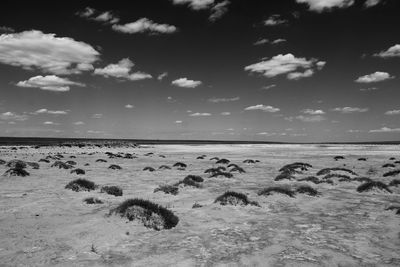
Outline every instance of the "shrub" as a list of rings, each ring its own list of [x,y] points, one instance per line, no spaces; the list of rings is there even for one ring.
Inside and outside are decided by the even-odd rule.
[[[198,188],[199,188],[203,185],[199,184],[201,183],[205,180],[202,177],[194,175],[188,175],[181,181],[180,181],[174,185],[177,186],[178,186],[182,184],[185,186],[192,186]]]
[[[158,169],[162,170],[166,169],[170,169],[172,168],[166,165],[161,165]]]
[[[123,191],[120,187],[116,186],[103,186],[101,189],[101,193],[105,192],[105,193],[116,196],[121,196],[123,195]]]
[[[396,161],[393,163],[397,164],[400,164],[400,161]]]
[[[204,207],[202,205],[196,202],[196,203],[193,204],[192,208],[194,209],[195,208],[199,208]]]
[[[318,176],[323,175],[329,174],[330,172],[341,171],[349,173],[353,175],[358,175],[353,171],[345,168],[341,168],[337,167],[338,168],[326,168],[322,169],[319,171],[318,171],[316,175]]]
[[[72,172],[70,173],[76,173],[78,175],[84,175],[85,173],[86,172],[82,169],[78,168],[70,171]]]
[[[91,197],[87,197],[89,198],[85,198],[83,201],[87,204],[103,204],[103,201],[97,198]]]
[[[69,169],[73,168],[73,166],[69,164],[65,163],[61,161],[57,161],[50,166],[52,167],[58,167],[60,169]]]
[[[97,159],[96,162],[107,162],[107,160],[103,159]]]
[[[396,158],[394,157],[390,157],[389,160],[396,160]]]
[[[255,162],[255,161],[251,159],[247,159],[243,161],[243,163],[250,164],[254,164]]]
[[[218,168],[210,168],[206,170],[205,169],[204,173],[210,173],[211,175],[215,173],[220,172]]]
[[[6,164],[6,161],[1,159],[0,160],[0,165],[2,165]]]
[[[384,210],[392,210],[396,211],[396,214],[399,215],[400,215],[400,206],[390,206]]]
[[[40,159],[39,162],[42,162],[49,163],[51,162],[47,159]]]
[[[76,156],[72,155],[71,154],[70,158],[76,158]]]
[[[232,168],[229,172],[234,172],[245,173],[246,171],[242,168],[237,166],[237,167]]]
[[[142,170],[144,171],[148,171],[152,172],[156,170],[152,167],[146,167]]]
[[[72,181],[65,186],[66,189],[70,189],[76,192],[83,191],[89,191],[94,190],[97,188],[96,184],[88,180],[84,179],[77,179]]]
[[[342,156],[335,156],[334,159],[335,160],[337,161],[338,160],[346,159]]]
[[[323,179],[338,178],[339,178],[339,181],[351,181],[351,178],[347,175],[338,174],[334,173],[330,173],[323,177]]]
[[[302,194],[306,194],[312,196],[317,196],[319,195],[318,191],[311,187],[306,185],[302,186],[301,186],[296,189],[296,192]]]
[[[358,161],[367,161],[367,159],[363,157],[359,158],[358,157]]]
[[[71,165],[75,165],[78,164],[74,161],[66,161],[67,164]]]
[[[108,169],[119,170],[123,169],[118,165],[114,164],[113,164],[109,166]]]
[[[378,170],[376,168],[370,167],[367,172],[366,174],[369,175],[374,175],[378,173]]]
[[[279,171],[282,172],[288,170],[292,170],[301,169],[301,171],[306,171],[309,169],[307,168],[312,168],[312,165],[307,163],[300,162],[296,162],[294,163],[288,164],[282,167]]]
[[[398,175],[399,173],[400,175],[400,169],[396,170],[394,170],[387,172],[383,174],[383,177],[394,176]]]
[[[367,177],[356,177],[351,179],[353,180],[351,181],[364,182],[370,182],[373,180]]]
[[[22,168],[12,168],[8,170],[2,175],[7,176],[19,176],[23,177],[31,175],[24,169]]]
[[[368,191],[373,190],[371,189],[377,188],[377,189],[391,193],[393,192],[388,188],[388,186],[387,185],[381,182],[377,181],[369,181],[371,182],[367,182],[361,185],[357,188],[357,192],[362,193],[360,192]]]
[[[275,181],[279,181],[287,179],[287,180],[291,180],[296,178],[290,174],[292,173],[286,172],[282,172],[284,173],[281,173],[274,178]]]
[[[153,152],[149,152],[149,153],[144,154],[144,156],[150,156],[154,154]]]
[[[219,166],[215,168],[220,172],[223,171],[226,171],[226,168],[223,166]]]
[[[231,162],[227,159],[221,159],[217,161],[216,160],[216,164],[228,164]]]
[[[278,193],[286,195],[290,197],[294,197],[295,193],[295,192],[288,188],[284,187],[269,187],[262,190],[257,194],[259,195],[263,195],[268,196],[273,194],[274,193]]]
[[[172,185],[161,185],[157,188],[153,190],[155,191],[152,191],[155,193],[159,191],[164,192],[166,194],[177,195],[179,190],[180,189],[176,186]]]
[[[125,217],[130,221],[134,220],[138,220],[142,222],[146,227],[152,228],[156,230],[166,229],[170,229],[176,226],[179,222],[179,218],[171,211],[159,205],[146,200],[135,198],[137,199],[129,199],[120,204],[119,206],[109,212],[112,213],[118,213],[121,217]]]
[[[301,179],[298,179],[298,181],[302,181],[311,182],[315,184],[318,184],[322,182],[316,177],[314,176],[309,176]]]
[[[227,166],[228,168],[235,167],[241,167],[236,164],[232,163]]]
[[[178,162],[174,164],[173,167],[185,168],[188,166],[186,164],[181,162]]]
[[[392,168],[397,167],[393,164],[389,163],[385,164],[381,167],[385,168],[389,168],[388,167]]]
[[[22,169],[26,168],[27,167],[27,163],[21,160],[12,160],[8,162],[6,166],[11,168]]]
[[[195,159],[204,159],[204,157],[203,156],[199,156]]]
[[[398,187],[396,186],[400,185],[400,180],[398,179],[394,179],[389,183],[389,187],[390,186]]]
[[[215,172],[217,173],[213,173],[210,177],[211,178],[220,176],[224,176],[226,178],[231,178],[234,176],[230,173],[226,172]]]
[[[226,192],[215,199],[214,203],[218,203],[221,205],[235,205],[245,206],[250,205],[259,206],[258,202],[253,201],[249,201],[246,195],[236,192],[232,191],[228,191]]]
[[[40,167],[40,165],[38,163],[34,162],[26,162],[27,165],[34,169],[39,169]]]
[[[210,160],[219,160],[219,158],[217,157],[212,157],[214,158],[210,158]]]

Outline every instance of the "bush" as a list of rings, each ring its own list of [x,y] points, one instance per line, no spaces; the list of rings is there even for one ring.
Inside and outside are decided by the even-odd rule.
[[[231,162],[227,159],[221,159],[217,161],[216,164],[227,164]]]
[[[394,157],[390,157],[389,160],[396,160],[396,158]]]
[[[26,162],[27,165],[34,169],[39,169],[40,167],[40,165],[38,163],[34,162]]]
[[[103,159],[97,159],[96,162],[107,162],[107,160]]]
[[[301,186],[296,189],[296,192],[302,194],[306,194],[312,196],[317,196],[319,195],[318,191],[311,187],[306,185],[302,186]]]
[[[357,192],[362,193],[360,192],[368,191],[373,190],[371,189],[377,188],[377,189],[391,193],[393,192],[388,188],[388,186],[387,185],[381,182],[375,181],[369,181],[371,182],[367,182],[361,185],[357,188]]]
[[[51,162],[47,159],[40,159],[39,162],[42,162],[49,163]]]
[[[329,174],[331,172],[340,171],[349,173],[353,175],[357,175],[354,171],[344,168],[324,168],[317,172],[317,176]]]
[[[84,175],[85,173],[86,172],[82,169],[78,168],[70,171],[72,172],[70,173],[76,173],[78,175]]]
[[[160,170],[168,169],[172,169],[170,167],[166,165],[163,165],[158,168]]]
[[[397,164],[400,164],[400,161],[396,161],[393,163]]]
[[[186,164],[181,162],[178,162],[174,164],[173,167],[185,168],[188,166]]]
[[[389,168],[387,167],[392,168],[397,167],[393,164],[389,163],[385,164],[381,167],[384,168]]]
[[[72,181],[65,186],[66,189],[70,189],[76,192],[83,191],[91,191],[96,189],[97,188],[96,184],[88,180],[84,179],[77,179],[73,181]]]
[[[159,205],[146,200],[135,198],[137,199],[129,199],[120,204],[119,206],[109,212],[112,213],[118,213],[121,217],[125,217],[130,221],[134,220],[138,220],[142,222],[146,227],[152,228],[156,230],[166,229],[170,229],[176,226],[179,222],[179,218],[171,211]]]
[[[60,169],[69,169],[73,168],[73,166],[69,164],[65,163],[61,161],[57,161],[50,166],[52,167],[58,167]]]
[[[281,173],[274,178],[275,181],[279,181],[287,179],[287,180],[291,180],[296,178],[290,174],[292,173],[286,172],[282,172],[284,173]]]
[[[210,173],[211,175],[215,173],[220,172],[218,168],[210,168],[206,170],[205,169],[204,173]]]
[[[367,161],[367,159],[363,157],[359,158],[358,157],[358,161]]]
[[[400,185],[400,180],[396,179],[394,179],[389,183],[389,187],[390,186],[398,187],[396,186]]]
[[[182,184],[185,186],[192,186],[198,188],[199,188],[203,185],[199,184],[201,183],[205,180],[202,177],[194,175],[188,175],[181,181],[180,181],[174,185],[177,186],[178,186]]]
[[[103,204],[103,201],[97,198],[91,197],[87,197],[89,198],[85,198],[83,201],[87,204]]]
[[[383,174],[383,177],[394,176],[398,175],[399,173],[400,175],[400,169],[396,170],[394,170],[387,172]]]
[[[212,157],[214,158],[210,158],[210,160],[217,160],[218,162],[219,158],[217,157]]]
[[[217,173],[213,173],[210,177],[211,178],[220,176],[224,176],[226,178],[231,178],[234,176],[230,173],[226,172],[215,172]]]
[[[246,172],[243,168],[239,167],[235,167],[233,168],[228,172],[234,172],[245,173]]]
[[[247,159],[243,161],[243,163],[250,164],[254,164],[255,162],[255,161],[251,159]]]
[[[351,181],[364,182],[370,182],[373,180],[367,177],[356,177],[351,179],[353,180]]]
[[[66,161],[67,164],[71,165],[75,165],[78,164],[74,161]]]
[[[120,187],[116,186],[103,186],[101,189],[101,193],[105,192],[105,193],[116,196],[121,196],[123,195],[123,191]]]
[[[152,191],[155,193],[159,191],[164,192],[166,194],[177,195],[179,190],[180,189],[176,186],[170,185],[161,185],[157,188],[153,190],[155,191]]]
[[[152,167],[146,167],[142,170],[144,171],[148,171],[152,172],[156,170]]]
[[[351,178],[347,175],[338,174],[334,173],[330,173],[323,177],[323,179],[338,178],[339,178],[339,181],[351,181]]]
[[[278,193],[286,195],[293,198],[295,194],[291,189],[283,187],[269,187],[262,190],[257,194],[260,195],[264,195],[268,196],[273,194],[274,193]]]
[[[23,169],[27,167],[27,163],[21,160],[12,160],[8,162],[6,166],[15,169],[13,168],[18,169]]]
[[[399,215],[400,215],[400,206],[390,206],[384,210],[392,210],[396,211],[396,214]]]
[[[1,159],[0,160],[0,165],[2,165],[6,164],[6,161]]]
[[[309,176],[301,179],[298,179],[298,181],[313,182],[311,183],[318,184],[322,182],[323,181],[320,181],[317,177],[313,176]]]
[[[19,176],[23,177],[31,175],[24,169],[22,168],[12,168],[8,170],[2,175],[7,176]]]
[[[202,205],[196,202],[196,203],[193,204],[192,209],[197,208],[199,208],[204,207]]]
[[[335,160],[337,161],[338,160],[346,159],[342,156],[335,156],[334,159]]]
[[[301,169],[301,171],[306,171],[309,169],[307,168],[312,168],[312,165],[307,163],[300,162],[296,162],[294,163],[288,164],[282,167],[279,171],[281,172],[289,170],[293,170],[293,171],[297,169]]]
[[[232,163],[227,166],[228,168],[235,167],[237,167],[235,168],[241,167],[236,164]]]
[[[204,157],[203,156],[199,156],[195,159],[204,159]]]
[[[247,196],[241,193],[230,191],[228,191],[226,192],[215,199],[214,203],[218,203],[221,205],[235,205],[245,206],[250,205],[259,206],[259,204],[257,202],[251,201],[248,200]]]
[[[113,164],[109,166],[108,169],[119,170],[123,169],[118,165]]]

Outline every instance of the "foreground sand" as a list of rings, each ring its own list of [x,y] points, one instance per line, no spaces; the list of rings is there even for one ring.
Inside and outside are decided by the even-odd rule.
[[[341,183],[334,186],[326,184],[309,184],[323,194],[319,197],[298,195],[294,198],[277,195],[266,197],[256,195],[261,188],[278,184],[295,186],[303,183],[292,181],[273,182],[282,165],[299,161],[310,163],[314,167],[298,177],[313,175],[322,168],[347,166],[363,177],[372,166],[378,173],[368,177],[387,183],[397,177],[383,178],[382,174],[388,170],[380,167],[392,157],[400,158],[399,146],[378,146],[258,145],[208,145],[196,146],[160,145],[137,148],[31,148],[12,151],[6,147],[0,148],[0,159],[9,160],[16,158],[36,162],[50,153],[62,153],[67,161],[73,154],[78,167],[85,169],[86,173],[83,177],[101,185],[117,185],[123,188],[124,194],[121,198],[95,191],[87,192],[74,192],[63,188],[68,182],[79,177],[68,170],[50,168],[51,163],[41,163],[38,170],[28,169],[31,175],[27,177],[0,177],[0,266],[7,266],[94,266],[308,266],[400,266],[400,216],[391,211],[384,211],[390,205],[400,205],[400,187],[392,187],[393,193],[356,193],[358,182]],[[117,216],[107,216],[109,210],[125,200],[134,197],[148,199],[169,208],[180,218],[178,226],[170,230],[157,231],[147,228],[135,221],[130,222]],[[245,174],[235,174],[233,178],[208,178],[203,172],[214,165],[209,159],[214,156],[226,158],[246,169]],[[171,184],[182,179],[189,174],[201,175],[205,180],[203,189],[182,188],[177,196],[152,191],[160,184]],[[229,189],[247,194],[249,199],[259,202],[262,207],[248,206],[244,207],[222,206],[213,203],[215,198]],[[175,169],[151,172],[141,171],[146,166],[157,168],[162,164],[171,165],[178,161],[185,162],[188,166],[183,172]],[[104,151],[137,153],[138,159],[107,159]],[[100,205],[87,205],[81,201],[88,196],[96,196],[105,202]],[[246,165],[241,162],[248,158],[261,160],[256,164]],[[123,170],[106,169],[111,164],[119,164]],[[344,155],[346,160],[334,161],[335,155]],[[98,158],[106,159],[108,163],[95,163]],[[192,209],[192,205],[197,202],[204,207]],[[0,165],[0,174],[8,170],[4,165]],[[208,156],[203,160],[197,160],[196,157],[203,154]],[[367,162],[356,160],[360,157],[368,157]],[[93,155],[81,154],[83,152],[97,152]],[[153,156],[143,156],[149,152],[155,152]]]

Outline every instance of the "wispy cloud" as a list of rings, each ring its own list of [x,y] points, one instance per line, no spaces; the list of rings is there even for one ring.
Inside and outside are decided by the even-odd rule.
[[[28,119],[28,116],[25,114],[19,114],[12,112],[8,111],[0,114],[0,120],[11,120],[20,121],[24,121]]]
[[[121,25],[113,24],[112,29],[118,32],[126,33],[131,34],[141,33],[160,34],[169,34],[174,33],[178,30],[175,26],[167,24],[162,24],[156,23],[151,20],[147,18],[142,18],[138,20],[137,21]]]
[[[197,81],[188,79],[185,77],[184,78],[180,78],[175,80],[171,82],[171,84],[179,87],[188,88],[194,88],[199,86],[203,83],[201,81]]]
[[[220,115],[224,116],[228,116],[231,115],[231,112],[221,112]]]
[[[384,1],[380,0],[367,0],[364,4],[364,6],[368,8],[371,7],[375,6],[381,3],[382,2]]]
[[[86,124],[82,121],[78,121],[73,123],[75,125],[84,125]]]
[[[378,53],[374,54],[374,56],[383,58],[387,58],[400,57],[400,44],[396,44],[386,50],[382,51]]]
[[[128,104],[127,105],[126,103],[125,108],[130,109],[134,108],[134,105]]]
[[[332,109],[332,111],[334,111],[346,114],[353,113],[359,113],[366,112],[370,109],[366,108],[352,107],[337,107]]]
[[[386,115],[400,115],[400,110],[388,110],[390,111],[386,111],[385,114]]]
[[[94,72],[95,75],[101,75],[107,78],[110,77],[120,78],[132,81],[142,80],[146,79],[150,79],[153,77],[149,74],[144,72],[137,71],[132,73],[131,71],[134,65],[134,63],[128,58],[124,58],[117,63],[115,64],[110,64],[103,68],[96,68]]]
[[[213,114],[209,113],[203,113],[195,112],[197,113],[193,113],[188,116],[197,117],[210,116]]]
[[[395,77],[386,72],[377,71],[374,73],[362,76],[356,79],[355,82],[360,83],[372,83],[379,82],[387,80],[392,79]]]
[[[166,72],[164,72],[162,73],[157,76],[157,80],[161,81],[162,80],[168,76],[168,73]]]
[[[208,102],[215,103],[228,102],[232,102],[240,100],[240,97],[236,96],[238,97],[226,98],[217,98],[215,97],[208,99]]]
[[[230,3],[229,1],[225,0],[225,1],[215,4],[211,9],[211,13],[209,17],[209,20],[213,22],[219,19],[228,12],[228,6]]]
[[[334,8],[345,8],[350,6],[354,4],[354,0],[296,0],[297,3],[306,3],[311,11],[320,12],[332,10]]]
[[[118,22],[119,22],[119,18],[113,14],[114,13],[110,11],[100,12],[90,7],[86,7],[83,11],[79,11],[75,14],[77,15],[83,18],[84,18],[95,21],[102,22],[110,24],[114,24]]]
[[[264,21],[264,25],[267,26],[275,26],[285,24],[289,21],[286,20],[281,18],[281,16],[277,14],[273,14],[275,15],[271,15],[268,19]]]
[[[220,18],[225,14],[226,14],[228,10],[228,6],[231,2],[227,0],[220,2],[215,1],[217,0],[172,0],[173,4],[178,5],[185,5],[189,6],[189,8],[195,11],[203,10],[207,10],[207,8],[210,12],[209,20],[213,22]]]
[[[69,110],[50,110],[43,108],[41,109],[40,109],[32,113],[33,114],[35,115],[39,114],[43,114],[58,115],[64,115],[68,114]]]
[[[66,92],[70,90],[70,86],[75,86],[82,87],[86,86],[82,83],[72,81],[66,78],[62,78],[55,75],[50,75],[44,76],[38,75],[40,76],[36,76],[29,78],[30,79],[24,81],[20,81],[16,84],[18,87],[33,88],[38,88],[42,90],[57,92]]]
[[[245,108],[244,110],[246,111],[257,110],[261,110],[261,111],[274,113],[280,111],[280,109],[272,106],[260,104],[252,106],[250,106]]]
[[[374,133],[385,133],[396,132],[400,132],[400,128],[395,128],[383,127],[379,129],[374,129],[369,131],[369,132]]]
[[[360,91],[367,92],[368,91],[372,91],[379,90],[379,88],[375,87],[369,87],[367,88],[361,88]]]
[[[316,115],[322,115],[326,113],[322,110],[306,109],[302,110],[301,112],[305,114]]]

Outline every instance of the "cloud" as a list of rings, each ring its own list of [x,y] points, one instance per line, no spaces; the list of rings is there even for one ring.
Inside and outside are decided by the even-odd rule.
[[[188,116],[196,117],[209,116],[211,116],[211,114],[209,113],[200,113],[196,112],[198,113],[193,113]]]
[[[286,42],[286,39],[278,38],[280,39],[275,39],[275,40],[270,43],[272,44],[278,44],[284,42]]]
[[[110,24],[114,24],[118,22],[119,22],[119,18],[116,16],[110,11],[106,11],[101,13],[96,10],[95,9],[90,7],[86,7],[84,10],[76,13],[79,16],[90,20],[107,23]]]
[[[38,114],[42,114],[59,115],[64,115],[68,114],[69,111],[67,110],[50,110],[43,108],[44,109],[40,109],[32,113],[32,114],[36,115]]]
[[[300,120],[304,122],[320,122],[326,119],[324,116],[320,115],[312,115],[308,116],[300,115],[295,117],[297,118],[296,119]]]
[[[134,105],[128,104],[124,106],[126,107],[124,108],[130,109],[134,108]]]
[[[270,136],[276,135],[276,133],[261,132],[260,132],[258,133],[257,134],[257,135]]]
[[[168,74],[167,72],[164,72],[162,73],[161,74],[157,76],[157,80],[161,81],[162,80],[169,75]]]
[[[214,5],[215,0],[172,0],[174,5],[189,5],[190,8],[194,10],[197,10],[208,9]]]
[[[56,92],[66,92],[70,90],[70,86],[75,86],[84,87],[85,85],[81,83],[75,82],[72,81],[66,78],[62,78],[55,75],[50,75],[44,76],[38,75],[40,76],[36,76],[32,77],[27,80],[23,81],[19,81],[16,85],[16,86],[28,88],[38,88],[42,90],[44,90]]]
[[[213,97],[213,98],[208,99],[208,102],[215,103],[227,102],[231,102],[240,100],[240,97],[224,98],[217,98]]]
[[[72,123],[75,125],[85,125],[85,123],[81,121],[77,121],[77,122]]]
[[[15,31],[13,28],[5,26],[0,26],[0,33],[11,33]]]
[[[386,111],[385,114],[386,115],[400,115],[400,110],[388,110],[390,111]]]
[[[83,11],[80,11],[76,13],[77,15],[81,17],[88,18],[92,16],[96,11],[96,10],[90,7],[86,7]]]
[[[395,78],[393,77],[395,76],[390,76],[390,74],[386,72],[377,71],[377,72],[367,75],[362,76],[356,79],[355,82],[360,83],[370,83],[379,82],[391,79]]]
[[[312,11],[319,12],[328,11],[334,8],[345,8],[350,6],[354,4],[354,0],[296,0],[297,3],[304,3],[308,5],[310,10]]]
[[[276,84],[272,84],[270,85],[264,86],[260,89],[263,90],[268,90],[272,88],[276,87]]]
[[[8,111],[0,114],[0,120],[9,120],[24,121],[28,119],[28,116],[24,114],[17,114],[13,112]]]
[[[253,45],[257,45],[255,46],[259,45],[262,45],[270,42],[268,41],[270,40],[263,38],[261,39],[260,39],[253,43]]]
[[[275,26],[283,24],[286,24],[288,21],[284,19],[281,19],[281,16],[277,14],[273,14],[275,15],[271,15],[268,19],[264,21],[264,25],[267,26]]]
[[[302,113],[306,114],[315,115],[322,115],[326,113],[322,110],[321,110],[305,109],[301,111],[303,112]]]
[[[370,91],[379,90],[379,88],[375,87],[372,87],[368,88],[361,88],[360,91],[365,91],[363,92],[367,91]]]
[[[57,123],[50,121],[46,121],[42,123],[45,125],[59,125],[59,123]]]
[[[375,6],[382,2],[382,0],[367,0],[364,4],[364,6],[368,8],[371,7]]]
[[[396,44],[384,51],[382,51],[378,53],[374,54],[374,56],[384,58],[400,57],[400,44]]]
[[[201,85],[202,83],[201,81],[197,81],[188,79],[184,77],[185,78],[180,78],[175,80],[171,82],[171,84],[179,87],[188,88],[194,88]]]
[[[222,16],[228,12],[228,8],[227,7],[230,3],[229,1],[225,0],[225,1],[215,4],[211,9],[211,13],[209,17],[209,20],[213,22],[217,20],[222,17]]]
[[[231,112],[221,112],[220,115],[224,116],[228,116],[231,115]]]
[[[269,106],[268,104],[268,106],[261,104],[256,105],[247,107],[244,109],[245,111],[256,110],[261,110],[265,112],[269,112],[274,113],[280,111],[280,109],[278,108],[272,107],[274,106]]]
[[[146,18],[142,18],[136,21],[122,25],[113,24],[112,29],[119,32],[131,34],[142,33],[161,34],[159,33],[166,34],[170,34],[175,32],[178,30],[176,26],[165,24],[159,24],[152,21]]]
[[[175,121],[176,124],[182,124],[182,121],[180,120]]]
[[[60,74],[75,74],[93,69],[92,63],[98,60],[100,54],[91,46],[83,42],[79,42],[67,37],[56,37],[55,34],[46,34],[40,31],[34,30],[17,33],[0,35],[0,63],[21,67],[28,70],[37,69],[47,73]]]
[[[209,9],[210,13],[209,20],[213,22],[220,18],[225,14],[226,14],[228,10],[227,6],[231,3],[227,0],[217,3],[216,2],[218,1],[214,0],[172,0],[173,4],[176,5],[188,5],[191,9],[196,11]]]
[[[103,114],[102,114],[96,113],[98,114],[94,114],[93,113],[92,118],[99,119],[103,117]]]
[[[315,69],[321,70],[327,62],[322,61],[312,58],[308,60],[305,58],[296,58],[293,54],[289,54],[284,55],[280,54],[271,58],[271,59],[262,61],[245,67],[244,69],[247,71],[259,73],[266,77],[271,78],[279,75],[286,74],[288,79],[297,80],[305,77],[309,77],[313,75]],[[303,72],[298,71],[303,69]]]
[[[110,64],[103,68],[97,68],[94,70],[94,74],[97,75],[101,75],[107,78],[110,77],[121,78],[133,81],[148,79],[152,78],[153,77],[149,74],[142,72],[138,72],[130,73],[132,68],[134,64],[129,58],[125,58],[121,60],[116,64]]]
[[[379,129],[370,130],[369,132],[374,133],[380,133],[395,132],[400,132],[400,128],[395,128],[383,127]]]
[[[366,112],[370,109],[366,108],[352,107],[337,107],[331,110],[333,111],[340,112],[345,114],[354,113],[359,113]]]

